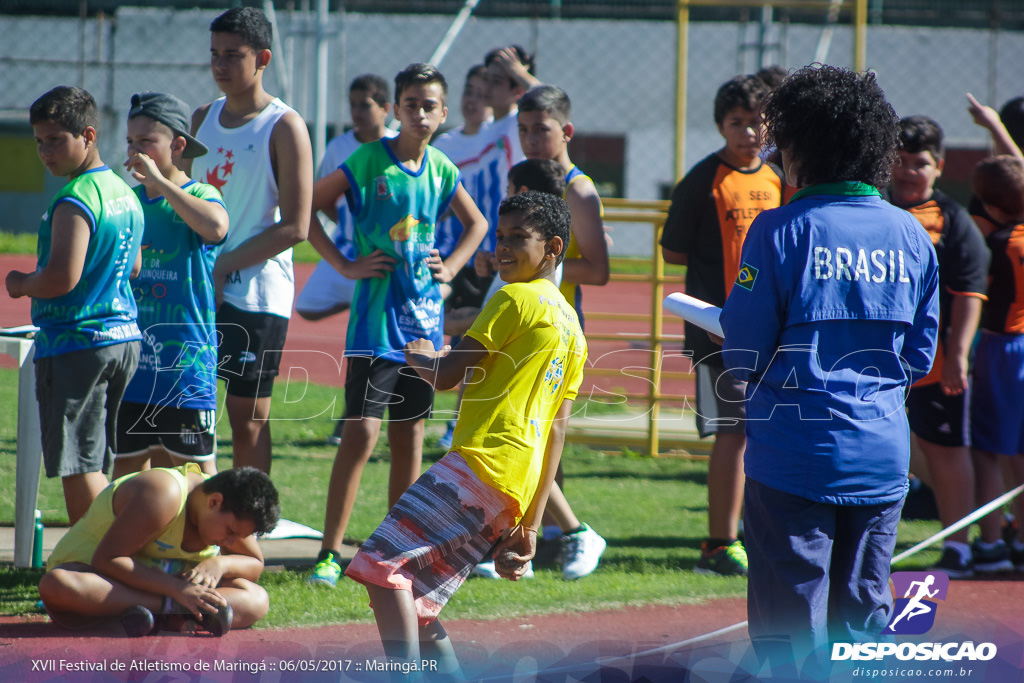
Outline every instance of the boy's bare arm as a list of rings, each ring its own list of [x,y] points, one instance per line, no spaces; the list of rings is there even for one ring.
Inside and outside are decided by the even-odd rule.
[[[135,560],[132,556],[158,536],[177,516],[181,500],[181,489],[171,474],[157,470],[144,473],[121,485],[114,496],[114,519],[97,548],[90,564],[99,573],[111,579],[153,594],[169,596],[198,616],[201,611],[213,611],[226,604],[225,599],[211,587],[195,583]]]
[[[202,124],[209,110],[211,102],[197,108],[192,115],[190,125],[190,135],[195,137],[198,130]],[[193,159],[183,159],[181,169],[190,177],[192,177],[192,171]],[[206,179],[197,179],[204,183]]]
[[[525,91],[543,83],[529,72],[516,55],[515,51],[508,47],[505,47],[498,51],[495,57],[495,62],[502,66],[506,73],[520,85]]]
[[[439,259],[429,264],[434,272],[435,279],[441,282],[449,282],[472,258],[487,232],[488,227],[486,220],[462,184],[460,183],[451,202],[451,208],[453,212],[465,228],[450,255],[443,262]]]
[[[967,389],[968,355],[980,321],[983,299],[973,296],[958,295],[954,297],[951,305],[950,324],[945,340],[945,353],[941,385],[944,395],[960,395]]]
[[[687,265],[688,261],[688,254],[671,250],[663,246],[661,249],[663,260],[667,263],[675,265]]]
[[[607,244],[604,233],[600,199],[592,182],[581,178],[572,183],[566,190],[566,199],[571,215],[571,230],[573,238],[580,251],[580,257],[564,259],[562,280],[579,284],[596,285],[604,285],[609,281],[610,269]]]
[[[226,580],[241,578],[257,582],[264,568],[264,558],[254,535],[239,540],[230,546],[221,546],[222,554],[204,560],[184,574],[184,578],[189,582],[215,589]]]
[[[7,292],[15,298],[26,296],[43,299],[55,298],[69,293],[79,283],[83,271],[91,233],[90,224],[83,211],[70,202],[60,202],[54,210],[52,221],[50,250],[47,263],[44,267],[31,273],[16,271],[9,272],[6,279]]]
[[[995,154],[1009,154],[1024,162],[1024,154],[1016,144],[1005,127],[998,113],[991,107],[980,104],[971,93],[966,93],[969,105],[968,110],[976,124],[988,130],[993,142],[993,146]]]
[[[311,216],[311,221],[308,240],[320,256],[339,273],[349,279],[353,280],[385,277],[388,272],[392,272],[397,261],[379,248],[366,256],[358,256],[355,260],[350,260],[340,251],[335,243],[328,235],[314,212]]]
[[[496,570],[503,577],[516,580],[525,572],[525,565],[535,556],[537,532],[541,525],[544,511],[551,491],[564,446],[565,435],[573,403],[572,399],[564,399],[555,417],[550,429],[544,456],[544,462],[537,491],[519,523],[495,546],[494,553]]]
[[[479,341],[465,335],[454,349],[446,345],[440,350],[435,350],[431,342],[425,339],[418,339],[408,343],[404,350],[406,362],[426,381],[433,385],[436,389],[451,389],[464,379],[467,369],[479,366],[490,353]]]
[[[342,196],[350,189],[350,184],[345,173],[339,169],[314,182],[312,194],[312,209],[307,239],[321,257],[339,273],[350,279],[384,278],[388,272],[393,272],[396,259],[378,249],[368,255],[349,260],[338,248],[333,239],[326,233],[317,215],[317,211],[325,211],[329,207],[334,207]]]
[[[220,255],[215,266],[215,281],[221,282],[226,274],[266,261],[307,238],[310,223],[313,179],[311,146],[304,122],[295,112],[288,112],[276,124],[270,138],[271,156],[279,191],[280,221],[231,250]]]

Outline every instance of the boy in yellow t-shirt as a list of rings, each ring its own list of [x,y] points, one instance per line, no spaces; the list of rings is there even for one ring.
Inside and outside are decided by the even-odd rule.
[[[508,284],[490,300],[457,347],[437,350],[426,340],[411,341],[405,348],[407,363],[436,388],[454,387],[472,367],[474,381],[468,382],[450,452],[433,466],[403,495],[354,558],[345,574],[367,586],[386,655],[396,664],[418,666],[422,658],[442,673],[459,674],[458,660],[436,615],[494,543],[499,574],[514,581],[522,576],[536,549],[536,535],[561,453],[565,425],[579,387],[586,358],[586,344],[575,313],[552,280],[569,239],[570,215],[562,199],[534,191],[506,199],[499,209],[496,254],[499,273]]]

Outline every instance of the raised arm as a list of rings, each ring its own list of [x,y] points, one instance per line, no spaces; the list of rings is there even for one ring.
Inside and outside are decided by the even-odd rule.
[[[996,110],[989,106],[980,104],[971,93],[967,93],[968,110],[974,122],[989,131],[993,145],[994,154],[1009,154],[1024,162],[1024,155],[1010,135]]]
[[[142,153],[131,155],[125,164],[134,178],[145,186],[151,196],[163,196],[182,220],[208,244],[218,244],[226,237],[229,224],[228,214],[222,203],[194,196],[163,176],[150,156]]]
[[[509,47],[505,47],[497,52],[495,62],[502,66],[510,78],[514,79],[524,90],[528,90],[533,87],[541,84],[542,82],[529,72],[519,59],[514,50]]]

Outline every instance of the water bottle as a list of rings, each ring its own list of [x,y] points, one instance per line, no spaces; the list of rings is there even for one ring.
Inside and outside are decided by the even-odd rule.
[[[35,516],[34,537],[32,559],[32,567],[37,568],[43,567],[43,536],[44,526],[41,520],[41,510],[35,509]]]

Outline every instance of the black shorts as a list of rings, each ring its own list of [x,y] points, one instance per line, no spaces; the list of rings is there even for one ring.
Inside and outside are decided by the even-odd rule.
[[[449,310],[466,307],[480,308],[483,304],[485,296],[495,275],[483,277],[479,276],[472,265],[467,265],[460,270],[450,282],[452,291],[445,301],[445,309]]]
[[[939,446],[958,447],[970,445],[968,434],[968,391],[957,395],[947,395],[942,392],[941,383],[936,382],[928,385],[911,387],[908,393],[906,404],[910,429],[919,438]]]
[[[124,458],[142,455],[152,447],[161,447],[173,455],[198,462],[210,460],[216,457],[215,418],[216,410],[184,408],[127,402],[122,402],[118,413],[116,457]]]
[[[361,356],[348,356],[345,386],[346,409],[344,418],[361,417],[382,418],[387,408],[389,420],[395,421],[425,419],[430,417],[434,393],[433,386],[424,380],[409,365],[377,357]]]
[[[271,396],[275,378],[278,374],[288,328],[289,319],[276,315],[244,311],[229,304],[222,304],[217,312],[216,327],[219,339],[218,362],[218,377],[226,381],[228,394],[239,397],[262,398]]]

